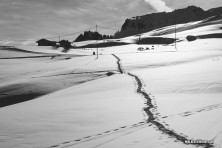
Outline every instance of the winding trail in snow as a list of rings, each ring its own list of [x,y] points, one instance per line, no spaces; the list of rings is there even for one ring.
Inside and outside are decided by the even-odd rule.
[[[114,54],[112,54],[117,60],[118,69],[121,75],[122,74],[124,73],[124,72],[120,62],[121,62],[120,58]]]
[[[187,145],[189,144],[197,146],[200,146],[205,148],[209,148],[214,147],[211,143],[188,143],[186,142],[190,140],[197,141],[204,141],[200,139],[196,140],[187,138],[188,136],[181,135],[175,132],[174,130],[166,128],[163,124],[156,120],[156,118],[151,110],[151,109],[155,109],[155,107],[152,103],[152,100],[148,94],[143,90],[144,84],[143,84],[141,79],[137,76],[133,74],[128,72],[127,74],[135,79],[135,80],[137,84],[137,93],[142,95],[147,101],[147,107],[144,109],[148,116],[148,118],[147,122],[150,123],[155,126],[161,131],[165,134],[171,137],[175,138],[179,141]],[[121,74],[125,73],[123,69],[122,70],[121,60],[119,57],[114,54],[112,54],[117,60],[118,69]]]
[[[144,97],[146,100],[147,107],[144,110],[148,116],[148,117],[147,121],[143,121],[130,125],[121,126],[121,127],[115,129],[109,130],[99,133],[93,135],[87,136],[81,138],[63,142],[59,144],[50,146],[46,148],[63,148],[75,146],[81,144],[99,139],[108,136],[115,136],[108,140],[109,141],[106,140],[93,148],[96,148],[102,146],[117,139],[121,137],[132,133],[147,127],[149,126],[153,126],[157,127],[158,130],[164,133],[164,134],[174,138],[183,143],[186,145],[191,144],[196,146],[200,146],[205,148],[209,148],[213,147],[213,145],[209,143],[186,143],[187,140],[194,140],[192,139],[188,139],[187,136],[182,135],[177,133],[171,129],[166,128],[163,124],[159,122],[157,118],[154,114],[158,115],[156,114],[158,113],[154,113],[150,110],[156,110],[155,101],[156,100],[151,99],[148,93],[144,91],[144,85],[139,77],[133,74],[128,72],[126,73],[121,64],[121,59],[117,56],[115,54],[111,54],[117,59],[117,64],[119,73],[122,74],[126,74],[133,78],[136,82],[137,84],[137,88],[136,92]]]

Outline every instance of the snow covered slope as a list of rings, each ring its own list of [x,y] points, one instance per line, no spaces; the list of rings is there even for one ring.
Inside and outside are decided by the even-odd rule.
[[[197,22],[178,25],[181,30],[178,35],[177,51],[173,44],[167,45],[139,45],[133,44],[99,49],[99,60],[90,53],[96,49],[82,50],[72,50],[67,54],[60,56],[55,53],[51,53],[49,48],[44,54],[42,49],[40,54],[51,55],[44,57],[33,57],[35,53],[22,53],[27,58],[0,58],[0,80],[1,104],[7,102],[0,109],[0,148],[28,148],[32,147],[39,148],[111,148],[115,147],[120,148],[145,148],[149,147],[162,148],[170,147],[174,148],[207,147],[212,146],[218,148],[222,147],[222,116],[221,112],[222,106],[222,68],[222,43],[220,38],[214,38],[198,39],[190,43],[185,39],[187,35],[205,35],[215,33],[222,33],[220,20],[202,25]],[[151,37],[158,34],[162,37],[172,37],[174,26],[170,26],[144,34],[143,37]],[[206,140],[210,143],[186,144],[187,140]],[[138,36],[120,39],[121,41],[134,43]],[[139,47],[149,48],[153,50],[138,51]],[[36,51],[31,47],[25,47],[25,51]],[[16,55],[19,51],[10,51],[9,55]],[[0,52],[4,52],[7,57],[7,52],[1,48]],[[10,99],[15,101],[7,104]],[[75,56],[81,54],[86,56]]]

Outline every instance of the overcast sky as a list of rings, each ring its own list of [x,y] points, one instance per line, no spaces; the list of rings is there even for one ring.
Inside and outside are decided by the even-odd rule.
[[[222,0],[0,0],[0,40],[25,39],[37,39],[43,37],[48,37],[66,34],[74,32],[88,28],[96,25],[97,24],[101,26],[115,28],[120,28],[126,18],[130,18],[134,16],[142,15],[155,12],[166,11],[171,11],[175,9],[182,8],[186,7],[190,5],[195,5],[200,7],[206,10],[211,8],[218,7],[222,6]],[[108,30],[99,30],[103,33],[113,33],[116,31]]]

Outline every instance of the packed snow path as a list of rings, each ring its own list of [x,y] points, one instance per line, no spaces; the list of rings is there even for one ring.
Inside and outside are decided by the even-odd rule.
[[[212,147],[214,146],[210,143],[187,143],[187,141],[192,140],[187,138],[188,136],[181,135],[177,133],[171,129],[167,129],[163,124],[156,120],[156,118],[151,110],[152,109],[156,110],[155,106],[152,103],[152,101],[148,94],[143,90],[143,84],[140,78],[137,76],[131,73],[126,73],[130,76],[134,78],[137,83],[137,93],[142,95],[147,101],[147,106],[149,107],[144,108],[144,109],[148,116],[148,118],[147,122],[152,124],[154,125],[161,131],[167,135],[171,137],[173,137],[185,144],[190,144],[198,146],[203,146],[201,147],[208,148]],[[121,74],[123,74],[124,73],[122,67],[121,63],[121,59],[117,56],[114,54],[112,54],[117,60],[118,69]],[[205,141],[207,140],[203,140],[198,139],[193,141]]]
[[[119,72],[122,74],[124,73],[123,70],[123,69],[120,62],[121,61],[119,57],[118,58],[115,54],[111,54],[118,60],[117,63]]]

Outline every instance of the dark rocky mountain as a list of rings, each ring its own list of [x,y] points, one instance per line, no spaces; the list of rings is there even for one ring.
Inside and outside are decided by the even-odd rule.
[[[114,37],[112,36],[106,35],[102,35],[97,32],[85,31],[84,33],[79,35],[75,40],[74,42],[77,42],[89,40],[100,40],[107,39],[111,39]]]
[[[122,26],[121,31],[117,32],[114,36],[114,38],[119,38],[129,36],[146,32],[163,27],[165,27],[171,25],[183,23],[187,23],[193,21],[197,21],[205,19],[212,16],[218,16],[222,14],[222,7],[210,9],[211,10],[205,11],[198,7],[194,6],[190,6],[188,7],[183,9],[179,9],[172,12],[167,12],[169,13],[164,12],[149,14],[141,16],[134,17],[130,19],[126,19],[123,25]]]
[[[208,10],[207,12],[211,13],[215,15],[219,15],[222,14],[222,7],[217,7],[219,8],[213,8]]]

